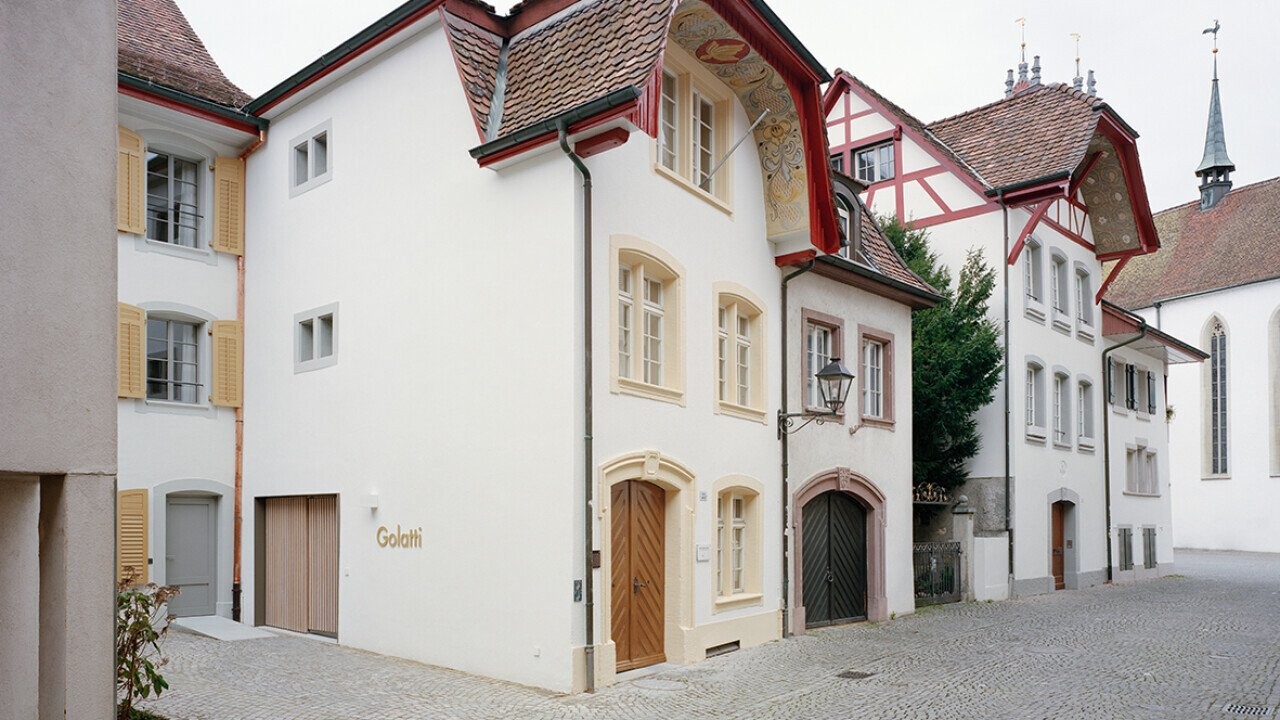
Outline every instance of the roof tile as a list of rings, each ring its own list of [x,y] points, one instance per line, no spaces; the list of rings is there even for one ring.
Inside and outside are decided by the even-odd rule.
[[[225,106],[237,108],[243,107],[251,98],[224,75],[173,0],[118,0],[118,71]]]

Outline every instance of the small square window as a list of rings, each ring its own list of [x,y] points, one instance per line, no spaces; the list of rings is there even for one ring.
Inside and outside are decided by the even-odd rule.
[[[895,157],[893,140],[876,146],[854,150],[855,167],[857,179],[867,183],[873,183],[885,180],[892,179],[895,175]]]
[[[330,180],[332,171],[331,142],[331,121],[327,121],[294,139],[290,145],[291,149],[290,190],[291,197],[301,194]]]
[[[302,372],[319,369],[336,363],[337,347],[337,319],[338,309],[336,303],[295,315],[295,372]]]

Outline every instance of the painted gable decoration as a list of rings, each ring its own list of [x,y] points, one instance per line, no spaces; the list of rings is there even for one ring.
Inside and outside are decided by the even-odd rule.
[[[671,27],[670,38],[697,59],[736,94],[749,117],[754,121],[767,109],[769,113],[754,131],[764,178],[764,197],[769,236],[774,237],[808,228],[809,205],[808,188],[809,181],[798,110],[785,80],[716,13],[700,0],[686,0],[679,7]]]

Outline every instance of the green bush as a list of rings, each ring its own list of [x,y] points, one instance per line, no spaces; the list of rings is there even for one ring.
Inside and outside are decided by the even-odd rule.
[[[167,603],[179,592],[178,588],[153,584],[136,585],[132,582],[135,576],[130,575],[119,581],[117,589],[116,662],[117,720],[155,717],[134,708],[136,701],[158,695],[170,686],[158,670],[168,661],[161,656],[160,643],[175,616],[167,614]]]

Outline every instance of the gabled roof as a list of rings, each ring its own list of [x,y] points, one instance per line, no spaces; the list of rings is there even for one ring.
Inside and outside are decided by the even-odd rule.
[[[1199,199],[1157,213],[1154,218],[1162,242],[1159,253],[1132,258],[1113,282],[1106,295],[1107,300],[1126,308],[1150,307],[1159,301],[1197,294],[1280,277],[1280,244],[1276,240],[1276,230],[1280,225],[1280,177],[1230,190],[1212,209],[1200,210]]]
[[[519,32],[507,40],[501,33],[504,27],[493,19],[446,11],[445,16],[455,57],[476,122],[486,141],[492,141],[621,89],[643,86],[660,59],[674,5],[670,0],[597,0],[576,4],[564,12]],[[499,105],[499,114],[491,119],[492,106]]]
[[[1069,177],[1084,159],[1098,122],[1099,111],[1106,107],[1102,101],[1061,83],[1033,87],[1014,95],[964,113],[930,123],[927,128],[963,158],[986,182],[989,188],[1003,188],[1055,177]]]
[[[226,107],[240,109],[251,97],[226,78],[173,0],[118,0],[118,69],[120,73]]]

